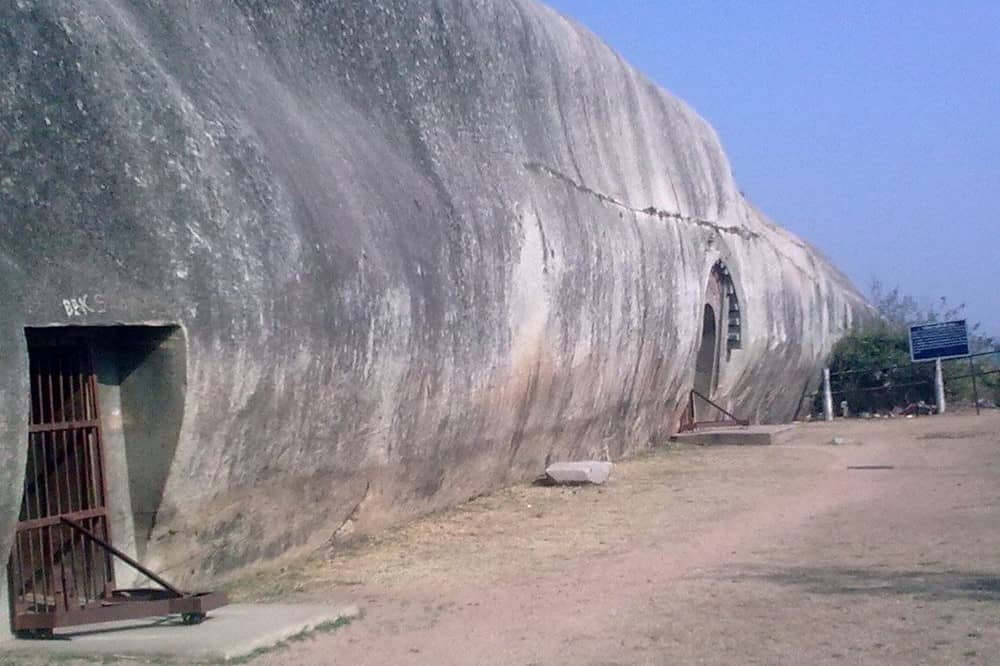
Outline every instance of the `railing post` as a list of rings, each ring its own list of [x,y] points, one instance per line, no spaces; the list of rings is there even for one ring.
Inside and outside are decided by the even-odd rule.
[[[827,366],[823,372],[824,407],[825,421],[834,421],[832,390],[831,387],[831,375],[830,370]]]
[[[979,396],[978,392],[976,370],[976,366],[971,355],[969,357],[970,370],[972,378],[973,394],[977,417],[980,413]]]
[[[938,357],[935,361],[935,396],[937,407],[937,413],[940,415],[946,413],[946,404],[942,365],[942,360]]]

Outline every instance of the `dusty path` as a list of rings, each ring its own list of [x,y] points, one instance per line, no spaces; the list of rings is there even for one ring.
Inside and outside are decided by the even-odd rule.
[[[810,664],[1000,664],[1000,412],[985,415],[802,426],[787,445],[758,448],[664,447],[645,457],[618,465],[608,487],[578,489],[518,487],[481,498],[346,551],[342,548],[280,571],[263,571],[237,582],[231,589],[239,599],[352,602],[361,606],[365,617],[330,633],[319,634],[252,660],[254,666],[294,664]],[[42,660],[0,658],[0,663],[40,665]],[[828,444],[835,434],[853,440],[839,447]],[[851,466],[889,466],[893,469],[847,469]]]
[[[790,444],[765,448],[673,448],[618,466],[612,484],[602,489],[518,488],[480,499],[344,555],[298,567],[241,587],[294,599],[341,599],[359,602],[366,616],[348,627],[258,659],[254,664],[779,664],[983,664],[1000,663],[1000,413],[979,417],[936,417],[915,420],[804,426]],[[892,465],[891,470],[848,470],[851,465]],[[855,441],[842,447],[827,444],[835,433]]]

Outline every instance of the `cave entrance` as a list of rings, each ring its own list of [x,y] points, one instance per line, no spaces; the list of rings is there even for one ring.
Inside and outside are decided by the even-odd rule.
[[[185,595],[134,560],[143,520],[137,516],[152,492],[161,493],[167,470],[158,468],[174,454],[160,449],[178,405],[167,388],[179,376],[168,371],[177,364],[177,341],[183,353],[183,336],[177,327],[27,328],[30,390],[29,426],[22,501],[7,571],[12,630],[22,635],[47,634],[59,627],[181,612],[190,622],[200,620],[209,609],[225,603],[224,595]],[[129,471],[126,421],[141,432],[128,443],[146,460]],[[129,583],[154,581],[160,589],[117,589],[117,582],[131,576]],[[183,373],[180,386],[172,387],[183,394]]]
[[[735,283],[726,265],[720,260],[715,263],[711,269],[700,315],[700,337],[695,359],[695,369],[693,387],[689,394],[687,403],[681,416],[679,427],[681,431],[689,431],[701,426],[747,425],[750,421],[735,416],[717,402],[717,393],[726,363],[731,360],[734,352],[741,349],[743,344],[743,317]]]
[[[718,334],[718,328],[715,310],[710,304],[705,304],[703,309],[701,342],[696,358],[695,380],[694,387],[696,391],[705,397],[711,399],[715,388],[715,380],[719,357]]]

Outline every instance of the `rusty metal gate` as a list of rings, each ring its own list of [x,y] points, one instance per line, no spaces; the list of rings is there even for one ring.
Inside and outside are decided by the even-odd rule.
[[[196,622],[204,618],[206,611],[227,603],[222,593],[186,595],[111,546],[107,493],[97,388],[92,349],[85,338],[43,336],[29,343],[31,394],[28,448],[22,505],[8,567],[13,627],[14,631],[47,633],[57,627],[180,612],[188,622]],[[113,558],[119,559],[164,587],[160,589],[116,590]]]

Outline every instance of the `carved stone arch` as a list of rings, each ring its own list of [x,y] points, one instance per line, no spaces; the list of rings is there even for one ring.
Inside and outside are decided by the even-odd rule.
[[[743,307],[733,275],[725,262],[719,258],[711,269],[712,281],[719,283],[722,293],[722,323],[727,355],[733,350],[742,349],[745,336]]]
[[[698,421],[707,422],[720,418],[720,408],[713,403],[725,373],[725,369],[733,351],[742,348],[744,336],[743,323],[743,309],[739,288],[727,264],[721,259],[716,259],[710,269],[699,313],[699,332],[698,345],[695,361],[694,383],[688,417],[692,424]],[[699,402],[694,401],[696,394],[702,398]]]

